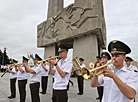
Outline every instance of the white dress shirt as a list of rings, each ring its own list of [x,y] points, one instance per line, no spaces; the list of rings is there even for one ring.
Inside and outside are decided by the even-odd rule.
[[[49,71],[49,67],[48,65],[44,65],[44,67],[48,69],[48,71],[46,71],[43,67],[42,70],[42,76],[48,76]]]
[[[7,69],[9,67],[5,66],[4,65],[4,69]]]
[[[3,66],[2,64],[1,69],[4,68],[4,64]]]
[[[28,75],[30,75],[25,71],[25,67],[21,67],[24,71],[25,72],[20,72],[19,68],[16,69],[18,69],[17,76],[17,80],[23,80],[28,79]]]
[[[67,57],[63,62],[62,59],[59,60],[58,65],[62,71],[66,72],[67,74],[62,78],[59,74],[56,68],[57,67],[54,67],[55,73],[54,74],[54,78],[53,89],[62,90],[67,89],[67,87],[69,80],[71,72],[73,65],[69,60]],[[61,64],[62,62],[62,66]]]
[[[38,66],[34,65],[35,66],[30,69],[32,69],[36,72],[34,74],[30,74],[29,81],[30,85],[31,84],[35,83],[40,82],[41,77],[42,73],[42,66],[39,64]]]
[[[128,68],[126,64],[126,68],[129,70],[134,70],[138,71],[137,67],[135,66],[130,65]]]
[[[81,66],[80,64],[81,68],[86,67],[84,63],[83,62]]]
[[[122,93],[119,89],[117,85],[115,83],[112,78],[106,77],[104,77],[103,75],[98,77],[98,81],[100,85],[103,84],[104,84],[104,90],[103,95],[102,102],[133,102],[134,100],[135,99],[131,100],[130,100],[124,95]],[[125,66],[123,67],[119,70],[116,72],[116,74],[120,79],[122,81],[126,84],[132,88],[137,92],[138,86],[138,74],[135,73],[129,70],[127,70]]]
[[[17,77],[17,73],[14,66],[13,68],[12,66],[12,70],[10,71],[12,71],[16,74],[10,73],[9,75],[11,80],[12,79],[13,79]]]

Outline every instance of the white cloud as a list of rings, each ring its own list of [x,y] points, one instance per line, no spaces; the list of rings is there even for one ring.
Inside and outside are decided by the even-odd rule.
[[[8,55],[10,58],[21,59],[22,54],[23,55],[32,54],[38,53],[42,58],[44,54],[44,49],[42,48],[37,48],[37,25],[44,21],[47,18],[48,0],[1,0],[0,7],[1,7],[0,12],[0,41],[0,48],[3,52],[4,47],[8,47],[7,51]],[[137,31],[138,25],[138,19],[137,21],[138,15],[137,13],[138,9],[138,1],[136,0],[130,1],[132,0],[127,0],[123,1],[119,0],[103,0],[104,6],[105,17],[107,30],[107,44],[112,40],[116,39],[119,40],[123,41],[131,47],[132,51],[133,52],[129,55],[131,56],[136,60],[138,60],[137,47],[138,42],[137,44],[138,39],[137,34],[138,36],[138,29]],[[64,0],[64,6],[66,6],[74,2],[74,0]],[[70,58],[71,56],[72,52],[69,56]]]
[[[129,45],[132,51],[130,55],[128,55],[138,61],[138,55],[136,51],[137,51],[138,37],[137,38],[138,33],[138,29],[137,31],[138,25],[138,19],[137,21],[138,16],[137,11],[138,13],[138,1],[136,0],[130,1],[132,0],[119,1],[121,0],[104,0],[104,8],[105,16],[107,31],[107,44],[112,40],[119,40],[124,42]]]

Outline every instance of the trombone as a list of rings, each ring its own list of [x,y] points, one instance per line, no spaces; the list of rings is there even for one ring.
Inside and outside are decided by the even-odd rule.
[[[96,77],[101,75],[105,73],[103,71],[99,72],[95,75],[94,76],[94,71],[101,69],[104,67],[108,68],[107,67],[108,65],[113,64],[113,68],[109,68],[109,70],[111,70],[115,69],[115,63],[113,62],[109,62],[111,63],[108,63],[99,67],[94,68],[96,69],[89,70],[88,68],[84,67],[81,69],[81,71],[83,78],[88,80],[89,79],[92,77]]]
[[[50,63],[45,61],[51,60],[56,58],[60,59],[60,57],[58,56],[53,56],[55,57],[48,58],[41,61],[35,61],[34,64],[35,62],[37,66],[41,63],[45,62],[46,64]]]

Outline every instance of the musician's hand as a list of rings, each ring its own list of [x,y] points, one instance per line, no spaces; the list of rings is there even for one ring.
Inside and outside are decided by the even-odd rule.
[[[49,60],[49,64],[50,62],[53,66],[54,65],[57,63],[56,60]]]
[[[77,68],[76,71],[77,69],[77,71],[81,69]]]
[[[23,66],[26,67],[28,66],[28,63],[23,63]]]
[[[110,70],[106,68],[104,68],[101,70],[105,72],[104,73],[103,75],[106,77],[114,78],[115,75],[117,75]]]
[[[101,63],[97,63],[96,66],[99,67],[101,66]]]
[[[20,66],[21,65],[17,65],[15,66],[19,68]]]
[[[8,68],[7,71],[8,73],[10,70],[10,68]]]
[[[15,67],[18,67],[16,64]]]

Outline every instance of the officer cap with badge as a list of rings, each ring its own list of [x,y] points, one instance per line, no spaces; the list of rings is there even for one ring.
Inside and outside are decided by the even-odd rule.
[[[14,59],[13,60],[13,63],[17,63],[19,62]]]
[[[134,60],[130,57],[126,57],[126,60],[124,61],[128,61],[132,62]]]
[[[27,63],[29,59],[23,56],[22,57],[23,61],[27,61]]]
[[[83,58],[79,58],[80,61],[84,61],[84,59]]]
[[[100,56],[96,56],[96,59],[99,60],[102,58]]]
[[[37,55],[39,54],[35,54],[35,61],[37,59],[38,60],[42,60],[42,58]]]
[[[58,52],[68,51],[69,47],[65,44],[61,43],[58,43],[58,48],[59,48]]]
[[[112,41],[111,41],[108,46],[108,51],[112,54],[129,54],[131,51],[131,49],[124,43],[120,41],[116,40]]]
[[[109,61],[111,58],[111,57],[109,53],[107,52],[102,52],[101,57],[103,58],[107,58]]]

